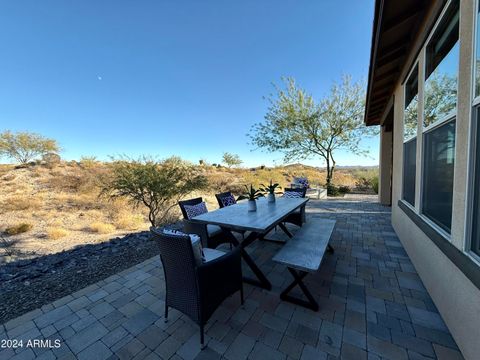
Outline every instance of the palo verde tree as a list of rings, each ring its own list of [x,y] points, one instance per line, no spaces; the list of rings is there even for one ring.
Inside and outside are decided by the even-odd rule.
[[[57,142],[55,140],[46,138],[38,134],[29,132],[21,132],[13,133],[10,131],[6,131],[0,134],[0,155],[14,160],[21,164],[25,164],[40,156],[53,153],[58,153],[60,149]]]
[[[242,164],[242,160],[240,158],[237,154],[233,154],[228,152],[224,152],[222,158],[222,162],[224,163],[230,168],[233,166],[238,166]]]
[[[252,145],[270,152],[284,152],[284,162],[319,157],[325,161],[327,169],[326,184],[331,185],[336,164],[334,155],[337,150],[343,149],[358,154],[367,154],[368,150],[361,148],[361,140],[367,136],[375,134],[375,130],[366,127],[363,122],[365,98],[365,86],[363,82],[353,83],[349,76],[344,76],[341,82],[333,84],[328,95],[324,98],[317,101],[303,89],[297,86],[293,78],[282,78],[285,85],[284,89],[274,85],[276,92],[267,97],[269,106],[263,121],[253,125],[248,135]]]
[[[177,157],[173,157],[160,161],[156,161],[150,158],[144,157],[137,160],[127,159],[115,160],[110,164],[111,173],[103,179],[101,195],[110,197],[111,199],[120,198],[125,198],[131,202],[134,207],[145,206],[148,210],[148,217],[152,227],[164,223],[172,208],[177,205],[178,201],[192,192],[208,187],[207,179],[198,167]]]

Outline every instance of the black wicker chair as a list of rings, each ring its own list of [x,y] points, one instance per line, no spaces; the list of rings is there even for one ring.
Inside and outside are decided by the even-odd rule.
[[[220,208],[223,208],[231,205],[236,204],[236,200],[232,193],[230,192],[222,192],[224,193],[215,194],[215,196],[219,205]],[[245,236],[245,231],[237,230],[239,231],[234,231],[242,236],[242,240]],[[229,204],[224,200],[228,198],[229,199],[233,198],[234,202]]]
[[[165,313],[165,322],[168,322],[168,307],[174,308],[186,315],[200,326],[200,340],[201,348],[204,349],[204,326],[214,312],[225,299],[239,290],[241,303],[243,306],[243,292],[240,248],[236,248],[228,253],[199,265],[195,261],[190,236],[176,236],[163,234],[161,230],[151,229],[152,234],[160,249],[160,257],[163,267],[166,286]]]
[[[305,206],[304,204],[301,208],[295,211],[289,215],[287,217],[284,221],[284,223],[290,223],[294,224],[298,226],[302,226],[305,221]],[[284,192],[295,192],[300,193],[301,197],[305,199],[307,189],[304,187],[302,188],[286,188],[285,187]]]
[[[222,192],[224,193],[215,194],[215,196],[219,205],[220,208],[222,208],[229,205],[226,204],[225,199],[229,198],[228,199],[232,198],[234,199],[234,203],[235,205],[236,201],[231,192]]]
[[[184,224],[184,231],[188,233],[194,233],[199,235],[202,240],[203,246],[210,248],[217,248],[220,244],[225,243],[231,243],[230,239],[225,234],[219,226],[215,225],[206,225],[190,222],[187,212],[185,209],[185,205],[197,205],[203,201],[202,197],[191,199],[178,202],[183,216],[185,220]]]

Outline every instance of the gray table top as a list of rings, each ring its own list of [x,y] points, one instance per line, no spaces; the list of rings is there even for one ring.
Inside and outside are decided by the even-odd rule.
[[[268,203],[264,197],[257,200],[257,211],[249,213],[247,201],[242,201],[236,204],[215,210],[195,217],[189,220],[193,222],[217,225],[234,230],[243,230],[264,233],[272,227],[280,222],[288,215],[308,202],[309,198],[288,198],[278,197],[274,203]]]

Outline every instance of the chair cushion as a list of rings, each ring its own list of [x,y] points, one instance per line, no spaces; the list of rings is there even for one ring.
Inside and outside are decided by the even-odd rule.
[[[205,262],[211,261],[224,255],[225,253],[225,252],[218,250],[209,248],[205,248],[203,249],[205,258]]]
[[[236,202],[235,197],[231,194],[228,195],[221,198],[221,201],[224,207],[236,204]]]
[[[205,202],[201,202],[201,203],[194,205],[184,205],[184,208],[187,214],[187,218],[190,219],[194,217],[208,212]]]
[[[286,198],[302,198],[302,193],[298,191],[285,191],[283,196]]]
[[[172,236],[189,236],[192,243],[192,249],[196,264],[199,265],[206,261],[205,256],[202,245],[200,236],[196,234],[187,234],[183,232],[176,230],[168,229],[164,229],[163,232],[164,234]]]
[[[207,227],[207,231],[208,235],[210,238],[215,236],[221,233],[222,231],[222,230],[219,226],[210,224],[208,224]]]

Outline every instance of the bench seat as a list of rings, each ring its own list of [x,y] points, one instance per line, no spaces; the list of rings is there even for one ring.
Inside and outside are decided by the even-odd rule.
[[[319,269],[322,260],[337,221],[333,220],[309,218],[307,223],[295,233],[294,237],[290,239],[278,252],[273,258],[274,261],[297,269],[309,272],[316,271]]]
[[[275,262],[286,265],[288,269],[294,278],[294,280],[280,295],[281,299],[304,306],[316,311],[318,310],[318,305],[306,287],[302,280],[308,273],[317,271],[319,269],[324,256],[327,251],[333,252],[333,248],[329,244],[331,236],[335,227],[336,220],[323,219],[310,217],[304,225],[277,253],[273,258]],[[300,299],[287,294],[298,284],[309,301]]]

